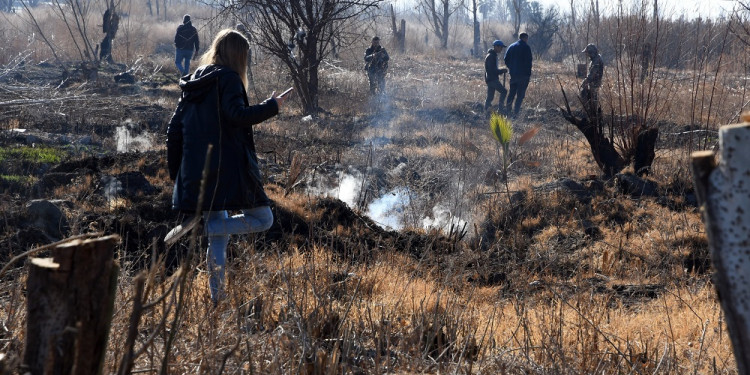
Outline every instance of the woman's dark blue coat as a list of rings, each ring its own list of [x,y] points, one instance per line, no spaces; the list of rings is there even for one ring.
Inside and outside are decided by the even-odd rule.
[[[274,98],[257,105],[249,106],[245,89],[239,75],[228,67],[217,65],[201,66],[191,75],[180,80],[182,96],[168,126],[167,137],[168,164],[170,176],[175,182],[172,204],[173,208],[184,212],[196,212],[208,146],[213,145],[205,185],[201,211],[233,210],[257,207],[270,204],[270,200],[264,192],[254,144],[252,126],[270,118],[278,113],[278,106]]]

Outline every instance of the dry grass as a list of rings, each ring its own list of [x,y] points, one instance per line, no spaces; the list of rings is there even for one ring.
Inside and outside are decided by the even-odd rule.
[[[522,117],[514,122],[516,134],[540,125],[541,131],[525,145],[511,144],[512,161],[507,185],[496,178],[500,162],[497,143],[491,138],[486,117],[479,109],[486,95],[480,61],[461,58],[466,47],[453,40],[454,53],[436,51],[415,42],[425,31],[411,28],[407,35],[416,52],[405,56],[393,54],[388,80],[389,101],[370,101],[359,60],[364,45],[342,52],[341,60],[329,60],[321,73],[324,114],[303,122],[292,97],[289,112],[257,127],[257,142],[269,169],[280,168],[266,188],[279,209],[310,225],[307,233],[288,232],[270,242],[262,236],[235,236],[229,247],[228,298],[214,308],[208,296],[203,244],[192,250],[181,245],[170,254],[148,244],[137,245],[148,266],[143,270],[125,262],[119,283],[105,372],[117,372],[131,313],[134,278],[141,271],[147,276],[145,301],[162,300],[144,313],[136,344],[135,370],[154,374],[164,364],[168,373],[401,373],[553,374],[626,373],[736,373],[728,336],[710,279],[705,236],[698,212],[684,200],[691,186],[687,165],[687,144],[695,145],[700,139],[672,139],[659,150],[651,178],[660,185],[661,197],[629,197],[606,183],[587,177],[599,174],[587,144],[573,127],[563,123],[555,110],[562,102],[561,86],[574,91],[573,66],[540,61],[536,64]],[[365,220],[345,221],[320,208],[320,199],[303,190],[305,178],[334,176],[349,167],[359,170],[375,197],[401,185],[412,188],[414,198],[404,210],[406,228],[397,241]],[[155,56],[142,62],[143,71],[172,70],[170,43],[173,23],[145,22],[146,16],[132,13],[120,35],[126,48],[115,57],[129,62],[156,50]],[[0,351],[19,356],[24,338],[25,268],[18,268],[0,281]],[[100,228],[90,217],[128,213],[129,200],[106,202],[94,197],[92,176],[53,192],[54,197],[70,199],[76,208],[68,213],[78,233]],[[665,133],[675,133],[693,117],[682,109],[692,106],[690,73],[664,71],[669,86]],[[279,64],[266,56],[259,59],[250,96],[258,101],[289,84]],[[703,83],[699,90],[713,90],[717,105],[711,110],[725,120],[742,105],[743,98],[729,75],[720,75],[719,84]],[[467,221],[468,234],[462,242],[420,225],[441,204]],[[596,194],[585,200],[563,190],[543,186],[571,177]],[[159,190],[157,200],[166,200],[172,190],[164,167],[146,176]],[[148,157],[109,168],[108,174],[145,169],[154,162]],[[166,86],[161,96],[149,97],[150,103],[174,108],[177,90]],[[36,40],[28,48],[17,43],[3,48],[31,51],[36,61],[50,58]],[[165,258],[176,253],[182,255],[180,272]],[[195,20],[211,16],[176,7],[173,14],[192,13]],[[698,119],[713,131],[716,123],[705,113]],[[509,40],[505,28],[490,26],[504,40]],[[169,334],[177,338],[167,347]]]

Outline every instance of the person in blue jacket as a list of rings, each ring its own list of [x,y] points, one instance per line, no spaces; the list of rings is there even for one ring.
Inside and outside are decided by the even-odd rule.
[[[273,222],[270,200],[264,191],[253,136],[253,126],[277,115],[285,99],[272,93],[270,98],[257,105],[249,105],[246,92],[247,80],[246,72],[249,44],[245,36],[235,30],[226,29],[219,32],[209,49],[201,58],[201,65],[191,74],[180,79],[182,94],[167,130],[167,160],[170,177],[174,182],[172,208],[193,218],[182,223],[168,233],[164,240],[169,245],[194,228],[202,215],[208,242],[207,258],[211,298],[216,304],[224,295],[224,272],[228,240],[231,234],[253,233],[268,230]],[[243,213],[229,217],[229,210]],[[202,175],[208,156],[207,175]]]
[[[519,112],[526,93],[527,88],[530,81],[533,59],[531,50],[528,44],[528,34],[524,32],[519,34],[519,40],[509,46],[504,57],[504,62],[509,70],[510,78],[509,90],[506,105],[506,109],[507,113],[517,116]],[[515,98],[515,105],[513,102]]]

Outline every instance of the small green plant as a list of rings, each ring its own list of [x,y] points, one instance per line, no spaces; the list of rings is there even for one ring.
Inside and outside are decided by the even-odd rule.
[[[502,158],[502,177],[507,183],[507,171],[509,155],[509,147],[513,134],[513,130],[511,122],[508,118],[493,111],[490,118],[490,128],[493,135],[497,141],[501,144],[503,152]]]
[[[9,159],[18,161],[20,160],[38,163],[59,163],[64,156],[67,156],[65,151],[49,147],[14,147],[12,148],[0,148],[0,162]]]

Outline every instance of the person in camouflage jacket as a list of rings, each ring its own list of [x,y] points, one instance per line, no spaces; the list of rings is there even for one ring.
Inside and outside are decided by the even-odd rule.
[[[601,57],[595,44],[588,44],[582,53],[586,53],[590,60],[588,75],[581,84],[581,97],[584,102],[584,106],[587,112],[592,116],[597,116],[599,105],[598,92],[602,84],[603,70],[603,62]]]

